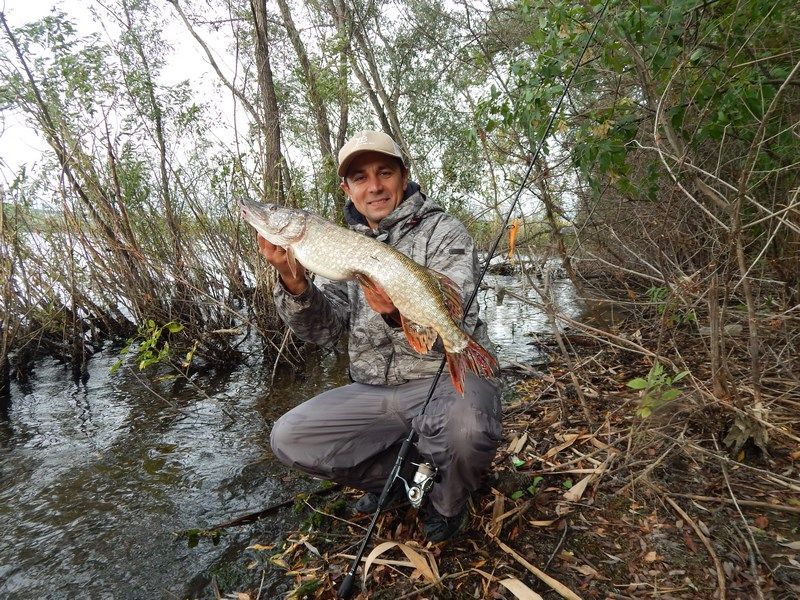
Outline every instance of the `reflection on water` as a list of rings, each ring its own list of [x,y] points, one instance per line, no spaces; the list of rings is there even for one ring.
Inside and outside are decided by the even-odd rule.
[[[177,530],[212,525],[285,499],[293,490],[285,468],[273,461],[267,438],[272,421],[293,405],[328,388],[346,383],[346,359],[332,354],[313,360],[305,373],[283,372],[278,388],[269,390],[270,370],[253,357],[227,377],[197,378],[196,388],[140,380],[137,372],[127,371],[110,378],[108,371],[116,356],[110,353],[92,359],[89,380],[84,384],[72,384],[68,369],[53,362],[41,363],[30,385],[13,388],[9,422],[0,421],[0,570],[0,596],[22,598],[57,597],[130,598],[181,597],[188,581],[201,573],[231,546],[247,541],[248,528],[239,528],[217,547],[205,542],[191,549],[172,535]],[[497,305],[493,289],[479,294],[483,314],[502,361],[530,362],[535,358],[529,333],[548,330],[546,319],[530,306],[507,295],[502,305]],[[536,294],[511,277],[490,277],[487,284],[504,286],[532,299]],[[555,286],[556,300],[564,308],[575,309],[570,287]],[[275,535],[287,525],[277,518],[259,526]]]
[[[538,359],[534,335],[553,331],[545,313],[508,293],[504,295],[502,290],[507,290],[538,304],[542,303],[540,295],[533,286],[524,282],[517,276],[507,276],[487,275],[486,280],[487,288],[479,293],[482,319],[487,322],[490,337],[497,347],[501,366],[510,362],[529,364]],[[550,294],[556,310],[574,318],[581,313],[581,309],[576,299],[575,289],[568,280],[561,279],[551,283]],[[547,293],[540,281],[535,282],[542,293]],[[498,304],[498,293],[503,301]]]
[[[205,543],[191,549],[172,535],[177,530],[209,525],[260,509],[290,492],[279,478],[286,472],[272,461],[268,440],[270,423],[292,405],[330,385],[343,383],[343,364],[331,354],[301,379],[287,374],[280,388],[268,391],[269,373],[258,364],[241,366],[230,377],[199,383],[200,390],[185,388],[178,393],[163,385],[156,387],[162,398],[147,390],[132,372],[111,378],[107,373],[116,356],[109,355],[93,359],[87,384],[72,384],[68,369],[51,362],[40,365],[34,381],[25,389],[13,388],[10,421],[0,423],[0,531],[4,532],[0,553],[0,596],[26,598],[53,597],[97,597],[146,598],[181,595],[187,582],[209,565],[226,548]]]

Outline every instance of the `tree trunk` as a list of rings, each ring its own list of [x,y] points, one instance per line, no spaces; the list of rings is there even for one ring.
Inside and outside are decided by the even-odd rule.
[[[172,243],[176,267],[179,274],[185,275],[185,266],[182,254],[180,225],[178,217],[174,208],[170,188],[170,181],[167,165],[167,150],[164,132],[164,126],[163,113],[159,102],[155,94],[155,84],[153,80],[150,64],[138,35],[133,26],[128,2],[123,0],[122,5],[125,15],[127,31],[130,35],[131,44],[139,58],[142,67],[141,72],[145,79],[146,99],[149,104],[155,131],[155,140],[158,148],[161,195],[164,206],[165,219]]]
[[[536,176],[535,178],[537,186],[540,190],[545,208],[547,220],[550,226],[551,232],[551,238],[556,250],[562,261],[565,270],[572,283],[579,292],[581,296],[585,296],[585,294],[582,283],[576,273],[567,249],[556,216],[561,213],[560,207],[556,206],[548,185],[548,177],[549,175],[547,167],[542,165],[543,159],[539,158],[534,166]]]
[[[339,57],[339,70],[338,75],[340,88],[339,93],[339,126],[334,148],[336,152],[345,144],[349,119],[348,68],[349,60],[348,56],[352,34],[348,27],[346,16],[346,7],[343,0],[336,0],[335,6],[329,2],[329,9],[335,21],[337,29],[337,35],[343,39],[347,39],[347,43],[341,43]]]
[[[271,66],[268,30],[268,19],[266,0],[249,0],[254,21],[256,61],[263,114],[265,148],[264,153],[263,184],[263,196],[265,200],[281,204],[285,203],[285,191],[289,181],[284,181],[283,168],[283,159],[281,149],[281,132],[277,100]]]
[[[308,56],[305,48],[292,18],[290,10],[286,0],[277,0],[288,35],[297,56],[305,81],[308,100],[314,115],[320,154],[324,159],[332,154],[331,133],[328,121],[327,110],[320,92],[316,74]]]
[[[374,53],[363,32],[356,27],[354,31],[354,37],[367,64],[372,81],[372,86],[368,89],[373,89],[382,104],[384,117],[382,125],[388,122],[389,128],[387,132],[392,136],[401,148],[406,159],[417,176],[419,173],[402,130],[394,102],[390,98],[382,81]],[[365,74],[362,80],[363,85],[366,78]],[[377,99],[372,104],[376,107]]]

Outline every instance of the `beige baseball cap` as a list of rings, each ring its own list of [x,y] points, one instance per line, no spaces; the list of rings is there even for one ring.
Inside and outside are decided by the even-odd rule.
[[[388,135],[382,132],[365,130],[356,133],[343,145],[338,154],[338,160],[339,164],[337,172],[340,177],[344,177],[351,161],[357,156],[366,152],[376,152],[398,158],[404,164],[403,158],[399,147],[395,141]]]

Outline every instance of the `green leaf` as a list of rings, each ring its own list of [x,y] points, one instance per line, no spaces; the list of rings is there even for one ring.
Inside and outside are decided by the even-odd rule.
[[[186,533],[187,545],[188,548],[193,548],[197,546],[199,542],[199,534],[195,531],[190,531]]]
[[[562,486],[566,489],[568,490],[572,488],[573,487],[573,483],[571,479],[567,479],[562,482]]]
[[[520,458],[515,456],[513,457],[512,458],[512,464],[513,464],[515,468],[519,468],[523,466],[525,463],[525,461],[520,459]]]
[[[660,400],[662,402],[667,402],[673,400],[678,397],[682,393],[680,389],[671,388],[662,393]]]
[[[641,390],[648,388],[648,382],[644,379],[640,378],[636,378],[629,381],[626,385],[632,389]]]
[[[181,331],[185,328],[182,324],[174,322],[169,322],[166,326],[169,332],[172,333],[176,333]]]
[[[673,384],[679,381],[689,374],[691,372],[687,370],[686,370],[677,374],[672,380]]]
[[[517,490],[511,494],[511,499],[513,500],[517,500],[524,496],[525,492],[521,490]]]

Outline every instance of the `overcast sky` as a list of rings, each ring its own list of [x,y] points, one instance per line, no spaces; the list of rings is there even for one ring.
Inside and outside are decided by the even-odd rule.
[[[169,21],[165,28],[164,37],[172,43],[173,49],[158,82],[168,86],[188,79],[196,90],[201,91],[203,99],[207,101],[216,88],[208,82],[216,83],[217,79],[201,48],[176,18]],[[92,0],[71,1],[41,0],[0,0],[0,6],[10,26],[15,28],[44,17],[57,7],[66,14],[75,24],[79,35],[99,34],[104,42],[108,42],[108,35],[96,22],[88,8],[93,5]],[[21,165],[37,161],[48,148],[42,136],[28,126],[21,114],[5,110],[0,117],[0,170],[5,178],[12,176]],[[207,35],[206,40],[223,72],[233,72],[222,35],[217,39]],[[226,114],[233,114],[230,95],[222,94],[213,100],[225,109]],[[3,38],[0,52],[9,52],[9,46]]]

